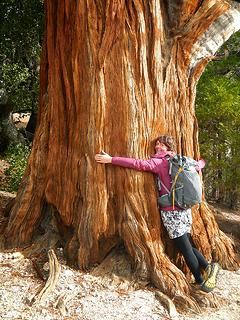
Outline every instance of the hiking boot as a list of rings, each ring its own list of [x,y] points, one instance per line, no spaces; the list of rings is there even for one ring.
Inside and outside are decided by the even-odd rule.
[[[203,276],[204,281],[206,281],[208,278],[210,274],[212,269],[213,263],[209,263],[207,267],[204,269],[203,273],[202,277]]]
[[[214,289],[216,285],[217,277],[219,270],[219,265],[216,263],[211,263],[205,270],[204,279],[205,279],[203,283],[201,285],[201,290],[205,291],[206,292],[210,292]]]

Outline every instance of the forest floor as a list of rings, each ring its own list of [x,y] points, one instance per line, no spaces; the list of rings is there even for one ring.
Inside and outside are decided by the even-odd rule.
[[[176,313],[170,317],[168,312],[156,297],[155,289],[148,287],[142,288],[131,286],[126,280],[124,281],[116,276],[114,278],[107,275],[103,277],[97,276],[90,272],[82,272],[69,267],[64,259],[62,250],[58,248],[56,252],[61,268],[58,280],[55,289],[41,302],[34,300],[46,282],[49,274],[49,262],[43,256],[35,259],[28,259],[16,253],[13,260],[13,254],[0,250],[0,319],[21,320],[102,320],[165,320],[169,319],[180,320],[240,320],[240,270],[235,271],[219,270],[218,282],[213,294],[222,304],[217,308],[204,308],[200,314],[186,313]],[[216,206],[215,216],[221,228],[236,241],[236,245],[239,251],[240,229],[240,212],[228,210]],[[0,196],[0,208],[2,202]]]

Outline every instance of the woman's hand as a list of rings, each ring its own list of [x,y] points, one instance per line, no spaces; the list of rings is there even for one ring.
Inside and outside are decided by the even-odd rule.
[[[95,156],[95,160],[99,163],[111,163],[112,161],[112,157],[108,154],[103,151],[102,150],[101,154],[96,154]]]

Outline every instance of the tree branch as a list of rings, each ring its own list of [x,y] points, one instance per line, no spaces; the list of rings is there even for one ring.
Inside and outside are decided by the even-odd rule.
[[[232,7],[216,19],[202,35],[203,36],[199,37],[192,47],[190,57],[190,70],[196,66],[199,62],[205,59],[208,59],[215,54],[218,49],[233,33],[237,32],[240,28],[240,6],[232,6]]]

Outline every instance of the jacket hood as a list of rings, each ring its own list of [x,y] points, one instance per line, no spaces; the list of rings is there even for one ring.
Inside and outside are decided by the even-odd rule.
[[[172,151],[161,151],[151,156],[151,158],[158,158],[160,159],[166,157],[164,156],[168,156],[172,157],[176,155],[176,153]]]

